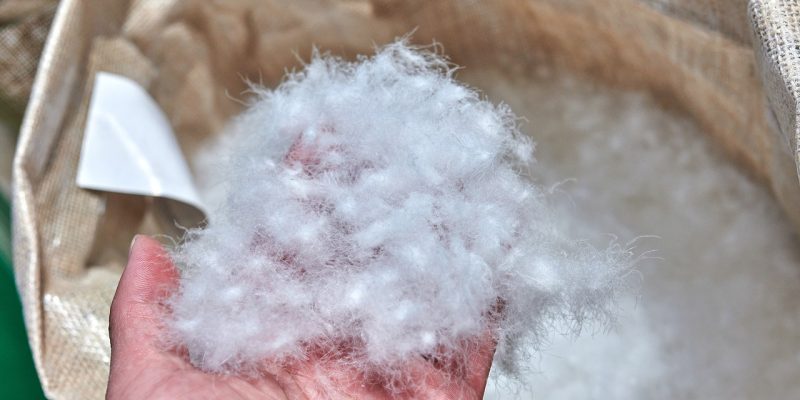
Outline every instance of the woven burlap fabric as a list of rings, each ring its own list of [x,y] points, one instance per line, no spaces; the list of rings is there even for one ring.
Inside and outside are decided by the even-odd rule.
[[[37,65],[57,4],[57,0],[0,0],[0,195],[10,197],[11,166],[18,125],[29,97]]]
[[[8,107],[12,113],[21,113],[29,97],[37,65],[57,4],[57,0],[5,0],[0,2],[0,107]]]
[[[497,0],[491,1],[421,0],[305,0],[289,2],[274,0],[62,0],[48,40],[23,126],[15,165],[14,210],[15,265],[33,352],[47,395],[60,399],[87,399],[103,397],[108,369],[107,312],[134,231],[159,232],[148,199],[80,190],[73,184],[94,72],[104,70],[132,77],[146,87],[165,111],[190,162],[206,140],[220,132],[226,120],[240,110],[245,78],[272,86],[278,82],[285,70],[299,65],[298,55],[307,58],[312,44],[347,57],[370,52],[374,43],[384,43],[415,28],[414,42],[439,42],[454,61],[474,71],[493,70],[524,79],[542,66],[561,68],[614,86],[649,90],[666,105],[690,113],[731,157],[774,191],[789,217],[800,227],[800,190],[790,146],[770,124],[772,115],[787,138],[796,135],[796,85],[788,87],[795,58],[800,53],[790,42],[781,42],[782,31],[792,31],[799,7],[790,2],[764,1],[750,4],[757,39],[769,41],[752,46],[745,1],[633,0]]]
[[[800,2],[784,0],[752,0],[749,7],[753,30],[754,42],[761,73],[773,116],[784,141],[785,147],[792,156],[800,174],[800,126],[798,126],[798,117],[800,113]],[[800,205],[800,201],[795,203]]]

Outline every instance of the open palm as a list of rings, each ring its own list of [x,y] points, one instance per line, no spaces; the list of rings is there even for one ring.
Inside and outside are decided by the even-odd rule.
[[[163,305],[164,296],[177,286],[178,273],[159,242],[145,236],[138,236],[132,245],[128,263],[120,281],[111,307],[110,330],[112,348],[110,377],[107,392],[107,399],[352,399],[385,399],[398,397],[381,387],[343,378],[341,366],[311,359],[301,365],[268,372],[256,379],[206,373],[193,367],[182,353],[167,350],[160,343],[163,316],[167,311]],[[470,355],[469,375],[454,383],[449,372],[422,357],[408,365],[409,376],[419,377],[413,388],[399,397],[420,399],[473,399],[482,397],[493,354],[493,342],[489,339]],[[354,370],[352,377],[358,376]]]

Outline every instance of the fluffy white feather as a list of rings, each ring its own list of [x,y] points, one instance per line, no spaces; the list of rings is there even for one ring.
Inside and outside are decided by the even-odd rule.
[[[453,80],[453,69],[439,56],[398,42],[354,63],[315,54],[312,61],[274,90],[260,89],[251,107],[232,124],[231,152],[225,156],[226,197],[205,229],[192,231],[172,255],[181,269],[180,288],[170,301],[173,313],[168,322],[173,341],[187,349],[192,363],[207,371],[243,373],[267,362],[281,365],[301,360],[322,348],[330,361],[341,362],[363,373],[403,380],[404,365],[420,355],[432,355],[461,364],[468,350],[488,337],[498,342],[498,354],[503,366],[514,368],[523,348],[529,348],[556,319],[579,323],[585,316],[605,316],[609,301],[632,263],[629,251],[616,245],[602,251],[566,236],[547,203],[546,194],[520,172],[533,167],[532,142],[518,131],[515,117],[507,107],[483,101],[477,92]]]

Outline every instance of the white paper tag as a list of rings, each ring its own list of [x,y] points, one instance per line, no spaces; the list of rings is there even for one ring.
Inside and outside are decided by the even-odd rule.
[[[171,199],[187,204],[206,214],[204,206],[194,185],[190,171],[179,147],[167,118],[158,105],[138,83],[125,77],[100,71],[96,77],[88,114],[77,178],[77,184],[82,188]]]

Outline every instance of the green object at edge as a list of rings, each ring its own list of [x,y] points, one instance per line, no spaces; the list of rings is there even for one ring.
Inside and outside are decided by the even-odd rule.
[[[38,378],[33,362],[25,330],[21,305],[16,288],[11,259],[11,241],[10,206],[8,201],[0,192],[0,367],[3,382],[0,386],[0,399],[45,399]]]

